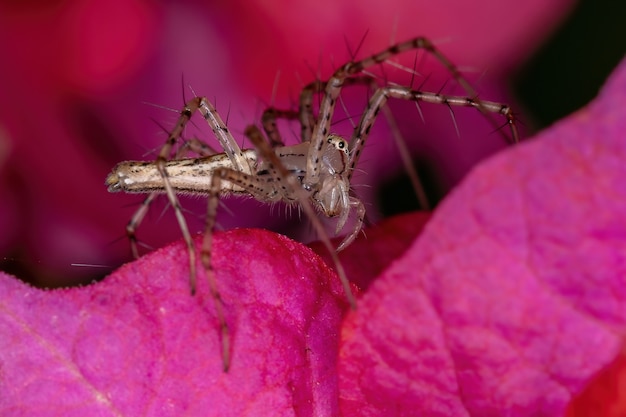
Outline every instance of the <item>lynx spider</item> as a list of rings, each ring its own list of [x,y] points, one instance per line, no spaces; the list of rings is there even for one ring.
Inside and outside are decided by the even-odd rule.
[[[154,162],[130,161],[119,163],[106,178],[109,192],[150,193],[128,223],[127,230],[134,256],[138,256],[135,232],[156,195],[165,192],[174,211],[188,249],[191,293],[195,293],[197,272],[195,248],[176,193],[208,195],[207,219],[200,257],[206,274],[220,327],[223,370],[228,371],[230,364],[230,335],[211,261],[212,237],[219,197],[228,193],[249,195],[263,202],[283,201],[300,205],[331,255],[351,307],[355,309],[356,303],[337,253],[351,243],[361,230],[365,213],[364,204],[350,193],[350,181],[371,128],[379,112],[389,98],[475,108],[484,114],[502,114],[510,128],[513,142],[519,141],[514,115],[508,105],[478,99],[477,93],[456,67],[426,38],[418,37],[395,45],[361,60],[348,62],[335,71],[329,80],[313,82],[302,90],[299,111],[269,108],[263,113],[262,122],[268,141],[257,126],[249,126],[244,132],[256,149],[241,149],[212,104],[204,97],[195,97],[186,103],[177,122]],[[389,84],[381,87],[364,70],[383,63],[392,57],[409,50],[424,50],[438,60],[466,92],[468,96],[452,96],[415,90],[410,87]],[[331,122],[342,87],[355,83],[374,85],[375,90],[349,141],[330,132]],[[186,141],[174,154],[174,147],[191,117],[199,111],[215,134],[224,152],[218,153],[200,140]],[[316,214],[316,210],[328,217],[338,217],[336,234],[343,230],[351,210],[356,211],[356,223],[337,248],[333,247],[322,223]],[[302,143],[285,147],[276,126],[277,118],[300,119]],[[323,90],[317,118],[313,111],[313,93]],[[189,150],[199,154],[198,158],[181,158]]]

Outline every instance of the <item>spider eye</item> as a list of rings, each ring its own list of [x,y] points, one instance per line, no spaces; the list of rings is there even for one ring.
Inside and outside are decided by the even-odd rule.
[[[338,147],[340,149],[344,149],[346,145],[345,141],[341,140],[340,142],[339,140]]]

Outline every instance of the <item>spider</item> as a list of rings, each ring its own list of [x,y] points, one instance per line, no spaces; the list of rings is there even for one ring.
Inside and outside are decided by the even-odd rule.
[[[255,149],[241,149],[214,107],[206,97],[195,97],[187,102],[155,161],[128,161],[119,163],[106,178],[109,192],[150,193],[128,223],[127,230],[134,256],[138,256],[135,232],[157,194],[165,193],[174,211],[188,249],[191,293],[196,291],[196,250],[179,202],[178,194],[208,195],[208,206],[205,230],[200,257],[205,270],[220,327],[223,370],[227,371],[230,365],[230,335],[211,260],[212,238],[219,197],[227,194],[248,195],[262,202],[281,201],[298,204],[309,219],[331,256],[351,307],[356,309],[356,302],[337,253],[351,243],[362,229],[365,215],[365,206],[351,191],[351,180],[371,128],[381,110],[389,112],[384,105],[389,98],[476,108],[483,114],[493,113],[503,115],[511,131],[511,140],[516,143],[519,139],[514,114],[508,105],[479,99],[476,92],[456,67],[427,38],[418,37],[394,45],[362,60],[353,60],[339,67],[327,81],[316,81],[303,88],[298,111],[269,108],[263,113],[262,123],[265,134],[255,125],[246,128],[244,134],[254,145]],[[453,96],[415,90],[411,87],[390,84],[379,86],[366,70],[408,50],[425,50],[444,66],[456,82],[465,89],[467,96]],[[331,123],[342,88],[352,84],[365,84],[374,91],[349,140],[331,132]],[[196,112],[200,113],[212,129],[224,152],[220,153],[197,139],[186,141],[175,151],[175,147],[188,122]],[[344,229],[350,213],[354,213],[356,221],[339,245],[334,247],[317,213],[337,218],[336,234]],[[294,145],[284,145],[276,124],[278,118],[299,120],[301,127],[301,142]],[[318,114],[314,114],[313,97],[316,92],[321,92]],[[182,158],[189,151],[195,152],[199,157]]]

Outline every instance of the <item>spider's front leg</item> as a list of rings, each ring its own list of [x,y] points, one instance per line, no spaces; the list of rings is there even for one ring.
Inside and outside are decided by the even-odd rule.
[[[350,140],[350,160],[348,166],[348,178],[350,179],[358,161],[366,140],[380,110],[385,105],[388,98],[394,98],[422,102],[447,105],[449,107],[453,106],[464,107],[472,107],[477,109],[482,112],[488,112],[496,114],[500,114],[505,117],[506,123],[510,128],[512,140],[517,143],[519,136],[515,121],[515,117],[510,107],[505,104],[476,99],[471,97],[457,96],[451,96],[414,90],[408,87],[396,86],[386,86],[378,89],[371,98],[367,108],[362,117]]]
[[[327,249],[332,259],[350,305],[352,309],[356,309],[356,302],[344,269],[340,261],[323,224],[317,216],[313,204],[318,205],[318,201],[313,196],[318,190],[317,188],[313,190],[304,188],[296,175],[285,167],[279,156],[264,138],[260,131],[255,125],[247,127],[244,133],[254,144],[276,190],[284,201],[296,201],[305,213],[323,244]],[[332,167],[335,163],[345,168],[345,158],[333,158],[327,161]],[[347,143],[341,137],[335,137],[342,142],[341,148],[347,150]],[[306,143],[295,146],[299,149]],[[302,173],[303,166],[297,170]]]
[[[476,107],[485,115],[492,111],[479,99],[476,91],[455,65],[425,37],[418,37],[396,44],[378,53],[358,61],[348,62],[337,70],[326,84],[325,93],[320,105],[319,116],[313,130],[311,141],[311,150],[308,156],[306,174],[303,184],[305,188],[311,188],[320,181],[320,164],[324,140],[329,132],[331,122],[342,87],[352,78],[357,77],[368,68],[383,63],[392,57],[410,50],[423,50],[436,59],[450,74],[455,81],[466,91],[468,99],[476,103]],[[358,160],[360,148],[356,147],[355,153],[350,157]],[[513,128],[514,132],[513,142],[518,142],[517,130]],[[495,128],[499,126],[493,120],[489,118]],[[355,148],[351,143],[351,149]]]
[[[316,80],[305,86],[300,93],[298,110],[284,110],[270,107],[263,111],[261,122],[266,135],[272,147],[284,146],[284,142],[276,123],[277,119],[294,120],[299,120],[301,130],[300,137],[300,142],[310,142],[314,127],[316,123],[316,118],[314,114],[313,105],[314,96],[325,91],[328,82],[320,80]],[[377,87],[375,79],[369,76],[359,76],[344,80],[344,86],[355,85],[360,85],[367,86],[374,91]]]
[[[300,94],[298,110],[282,110],[271,107],[264,111],[261,119],[263,128],[273,149],[284,145],[280,132],[277,126],[277,119],[293,120],[298,119],[301,127],[300,137],[301,143],[310,142],[317,121],[313,109],[314,96],[325,91],[329,82],[317,80],[310,83],[303,88]],[[420,205],[424,210],[429,210],[430,206],[423,187],[418,176],[417,171],[411,160],[408,149],[391,111],[388,107],[383,106],[382,111],[386,119],[399,152],[406,172],[410,179]],[[376,79],[369,75],[357,75],[343,80],[342,88],[350,86],[365,86],[372,93],[379,89]]]
[[[350,197],[349,207],[349,211],[354,210],[356,214],[356,220],[352,230],[350,234],[347,234],[337,248],[337,252],[341,251],[351,244],[362,230],[366,212],[365,207],[362,201],[355,197]],[[338,226],[337,232],[340,230]]]

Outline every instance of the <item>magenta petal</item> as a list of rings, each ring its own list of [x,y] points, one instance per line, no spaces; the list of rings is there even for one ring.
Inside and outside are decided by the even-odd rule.
[[[232,336],[232,366],[228,373],[222,372],[219,340],[213,302],[205,279],[200,279],[196,297],[190,296],[186,249],[180,242],[166,247],[121,268],[102,282],[87,287],[48,291],[32,288],[6,275],[0,276],[2,302],[0,318],[0,415],[118,416],[333,415],[338,414],[336,360],[340,320],[345,307],[344,296],[335,274],[307,248],[286,238],[266,231],[241,229],[215,235],[214,262]]]
[[[536,139],[502,153],[482,164],[442,203],[413,246],[374,283],[360,301],[359,310],[346,321],[340,356],[340,401],[343,415],[514,416],[561,416],[572,395],[579,391],[596,371],[612,360],[619,350],[626,323],[626,125],[626,61],[619,67],[595,102],[539,135]]]
[[[415,238],[421,231],[431,216],[431,212],[415,212],[395,216],[385,219],[373,226],[365,228],[355,241],[344,250],[338,253],[348,279],[361,291],[365,291],[375,278],[396,259],[400,257],[410,246]],[[333,265],[333,260],[328,251],[320,240],[309,244],[312,249],[330,265]],[[339,237],[331,240],[336,247],[343,241],[343,237]]]

